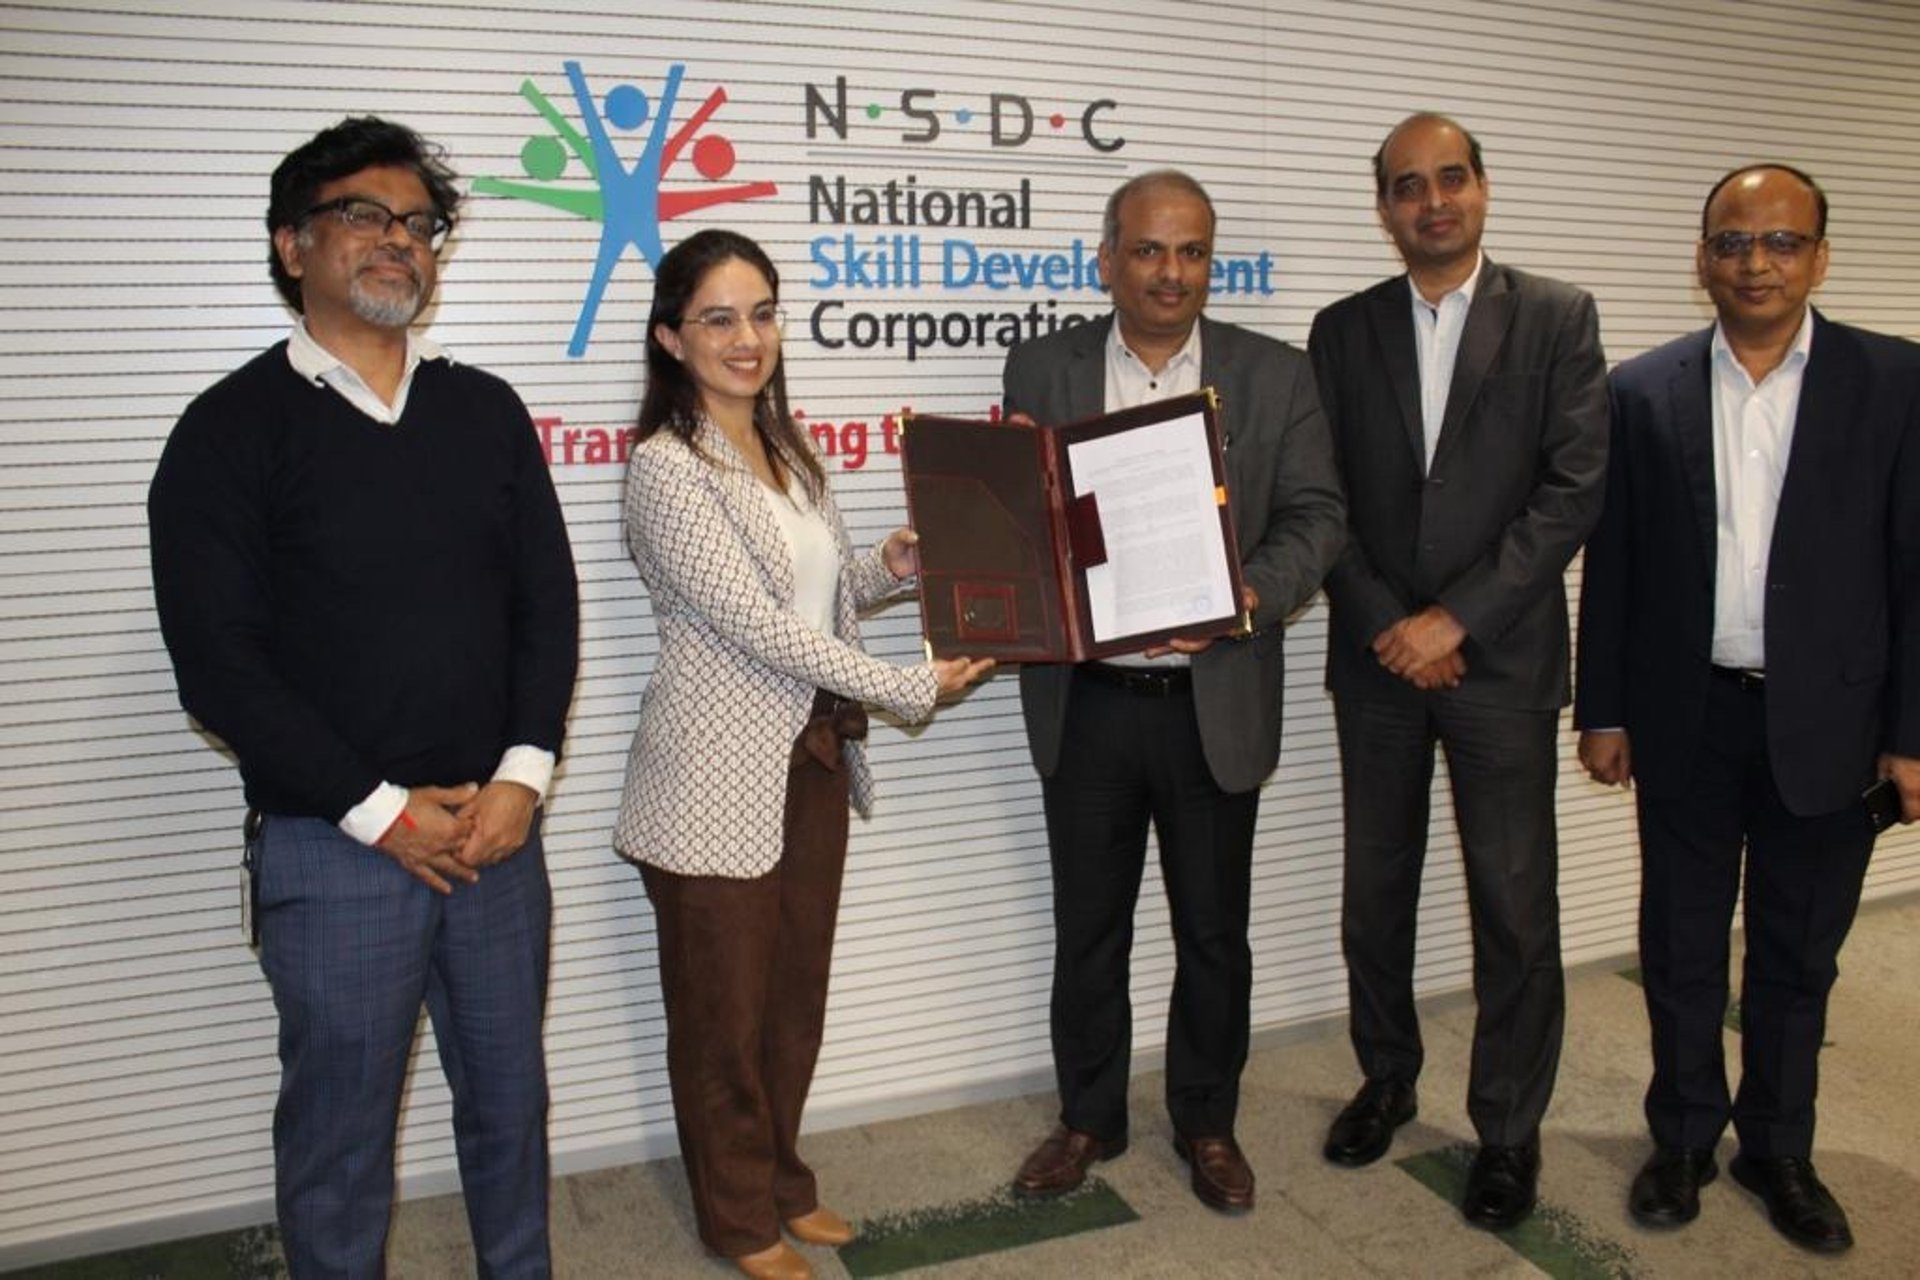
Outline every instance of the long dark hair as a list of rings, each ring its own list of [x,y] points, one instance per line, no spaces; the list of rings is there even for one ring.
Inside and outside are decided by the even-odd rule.
[[[757,270],[766,280],[776,302],[778,298],[779,274],[766,253],[750,238],[725,229],[705,229],[683,240],[663,256],[655,271],[655,289],[645,334],[647,380],[637,425],[642,440],[664,428],[698,450],[693,435],[702,416],[699,390],[682,362],[663,346],[655,332],[660,325],[677,330],[686,318],[686,308],[710,270],[737,258]],[[777,468],[798,472],[811,500],[820,498],[826,478],[806,436],[790,417],[783,358],[777,361],[770,379],[755,402],[753,422]]]

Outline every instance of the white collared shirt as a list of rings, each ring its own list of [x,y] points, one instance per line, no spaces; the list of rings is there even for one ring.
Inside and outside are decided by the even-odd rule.
[[[1188,338],[1159,371],[1153,371],[1125,344],[1117,314],[1110,328],[1105,353],[1104,410],[1109,413],[1199,391],[1201,384],[1201,327],[1196,319]],[[1103,660],[1112,665],[1159,669],[1190,666],[1190,655],[1171,653],[1151,659],[1139,654],[1118,655]]]
[[[1737,359],[1716,322],[1711,349],[1714,472],[1717,526],[1711,662],[1726,667],[1765,670],[1764,630],[1767,576],[1773,530],[1797,420],[1797,411],[1812,343],[1813,323],[1809,308],[1783,362],[1757,384]]]
[[[388,405],[354,370],[314,339],[302,319],[296,323],[288,339],[287,358],[295,372],[313,383],[331,388],[367,417],[388,426],[397,426],[405,410],[415,372],[422,360],[451,359],[437,343],[408,331],[406,365],[392,403]],[[345,814],[338,825],[344,833],[365,844],[374,845],[398,819],[407,804],[408,789],[383,781],[375,790]],[[519,783],[534,791],[542,802],[546,797],[557,761],[554,753],[526,743],[506,748],[491,780]]]
[[[1201,348],[1200,325],[1196,320],[1187,340],[1158,372],[1152,370],[1126,345],[1116,314],[1105,348],[1104,412],[1109,413],[1199,391],[1201,383]]]
[[[1431,468],[1444,417],[1464,327],[1484,264],[1484,256],[1477,253],[1473,271],[1461,285],[1441,297],[1438,305],[1427,302],[1409,274],[1408,281],[1414,325],[1421,394],[1421,410],[1424,445],[1424,470]]]
[[[404,413],[416,369],[423,360],[451,359],[437,343],[408,331],[405,368],[390,406],[355,371],[312,337],[302,320],[296,323],[288,341],[288,359],[294,370],[309,381],[331,387],[363,414],[385,425],[396,425]]]

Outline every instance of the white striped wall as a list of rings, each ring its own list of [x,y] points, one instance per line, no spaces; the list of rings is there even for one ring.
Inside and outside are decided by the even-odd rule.
[[[521,179],[520,146],[544,127],[518,90],[530,78],[577,124],[562,64],[577,59],[598,93],[687,66],[677,120],[720,84],[730,97],[706,129],[734,143],[737,181],[773,180],[778,196],[690,215],[666,231],[730,224],[762,238],[785,271],[792,394],[813,421],[866,423],[870,454],[835,480],[859,533],[876,537],[901,515],[898,464],[879,448],[881,417],[900,408],[976,415],[997,399],[1000,348],[830,350],[813,342],[807,318],[822,300],[875,311],[1100,311],[1098,295],[1015,288],[822,290],[810,254],[809,176],[873,185],[913,172],[926,189],[1033,189],[1031,227],[953,233],[1002,252],[1092,249],[1103,194],[1130,172],[1178,163],[1210,185],[1220,210],[1222,254],[1273,257],[1272,296],[1217,295],[1210,313],[1299,342],[1317,308],[1396,269],[1372,214],[1367,158],[1391,122],[1417,107],[1453,111],[1483,137],[1492,179],[1491,255],[1592,289],[1614,359],[1706,322],[1709,310],[1688,277],[1699,199],[1734,161],[1774,157],[1810,167],[1833,195],[1833,269],[1822,304],[1835,317],[1920,338],[1920,248],[1911,231],[1911,158],[1920,145],[1920,10],[1877,3],[1162,3],[964,3],[927,16],[880,4],[531,5],[103,0],[0,7],[0,956],[0,1267],[269,1214],[273,1010],[236,925],[238,779],[180,712],[151,608],[142,502],[159,446],[188,399],[288,328],[263,266],[266,175],[284,152],[347,112],[388,114],[445,143],[463,175]],[[854,838],[828,1038],[811,1116],[822,1125],[1047,1084],[1048,892],[1042,826],[1011,679],[998,680],[923,732],[875,731],[883,808]],[[618,466],[556,465],[583,582],[583,674],[547,830],[557,912],[549,1049],[556,1163],[570,1169],[671,1151],[651,922],[636,876],[607,850],[621,764],[655,643],[645,596],[618,542]],[[510,378],[537,416],[604,432],[632,420],[649,275],[631,250],[615,272],[584,359],[564,352],[596,251],[594,225],[520,200],[479,196],[450,249],[432,333],[462,357]],[[1336,932],[1340,832],[1332,720],[1319,683],[1325,612],[1314,607],[1291,633],[1287,753],[1265,796],[1255,869],[1256,1022],[1264,1029],[1339,1014],[1345,995]],[[1630,954],[1637,885],[1630,810],[1567,762],[1561,791],[1564,928],[1569,961]],[[1421,983],[1435,992],[1467,984],[1469,955],[1455,845],[1440,804],[1422,923]],[[402,1174],[413,1192],[453,1185],[447,1098],[425,1037],[403,1129]],[[1162,903],[1150,877],[1136,950],[1138,1043],[1157,1048],[1171,961]],[[1040,119],[1026,147],[996,148],[951,115],[997,92],[1026,98]],[[1920,886],[1920,845],[1904,834],[1884,841],[1869,886],[1879,896]],[[852,107],[847,139],[805,128],[807,86],[828,94],[844,75]],[[944,132],[930,145],[902,143],[901,95],[933,89]],[[905,661],[917,651],[916,617],[900,608],[870,625],[875,651]],[[1101,98],[1118,152],[1085,147],[1071,123]],[[1621,1129],[1637,1127],[1638,1098],[1621,1097]]]

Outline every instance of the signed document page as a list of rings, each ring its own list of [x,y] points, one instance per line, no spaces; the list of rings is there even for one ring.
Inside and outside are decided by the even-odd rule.
[[[1175,630],[1198,619],[1229,617],[1240,608],[1231,576],[1205,418],[1195,413],[1067,445],[1067,465],[1076,495],[1096,494],[1105,534],[1107,561],[1084,570],[1092,638],[1096,644],[1127,636]]]

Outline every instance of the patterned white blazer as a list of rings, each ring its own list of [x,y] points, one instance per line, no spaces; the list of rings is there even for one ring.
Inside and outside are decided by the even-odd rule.
[[[823,494],[822,513],[840,547],[842,567],[831,637],[794,614],[792,552],[755,475],[717,428],[703,421],[696,434],[700,455],[670,431],[660,430],[633,448],[627,473],[624,514],[627,543],[652,599],[659,640],[658,663],[643,696],[613,841],[619,854],[678,874],[752,879],[773,869],[781,855],[786,781],[791,750],[819,688],[884,708],[912,723],[930,716],[938,687],[931,665],[897,666],[867,655],[860,647],[857,613],[901,590],[876,548],[857,558],[831,493]],[[854,806],[863,816],[871,809],[872,783],[861,742],[848,741],[843,752]]]

